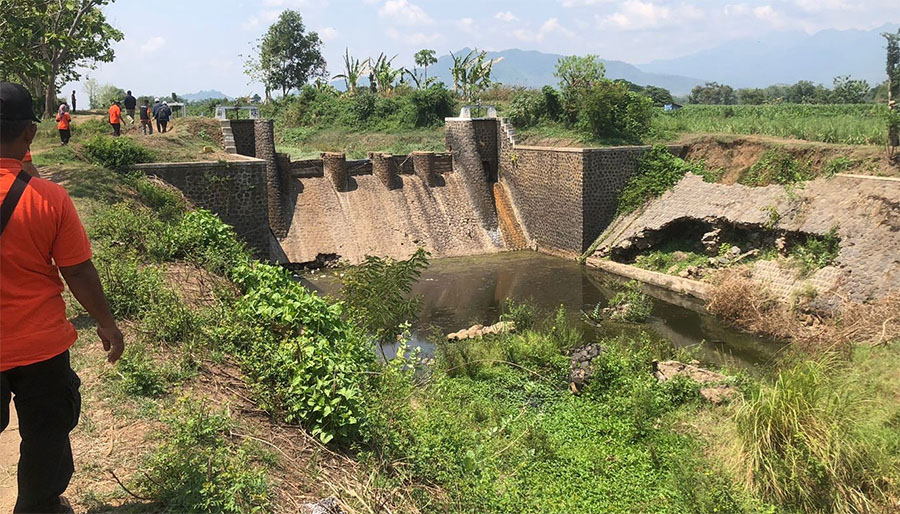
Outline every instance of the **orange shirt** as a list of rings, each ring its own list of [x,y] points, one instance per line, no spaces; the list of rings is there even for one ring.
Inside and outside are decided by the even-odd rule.
[[[57,266],[73,266],[91,259],[90,243],[68,193],[58,184],[32,177],[0,238],[0,371],[45,360],[60,354],[71,346],[77,338],[77,333],[66,317],[65,303],[61,295],[63,288]],[[22,168],[22,163],[14,159],[0,159],[0,203],[4,199],[17,174]]]
[[[25,155],[22,162],[32,162],[32,156],[31,158],[30,150],[28,150]]]
[[[69,130],[70,127],[71,117],[66,111],[60,115],[57,115],[56,119],[58,122],[57,128],[60,130]]]
[[[119,106],[113,104],[109,110],[109,122],[112,124],[119,124],[121,120],[121,110]]]

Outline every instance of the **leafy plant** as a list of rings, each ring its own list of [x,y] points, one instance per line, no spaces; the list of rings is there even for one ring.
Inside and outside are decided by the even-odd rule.
[[[509,298],[504,303],[503,308],[503,312],[500,316],[500,321],[511,321],[515,326],[517,331],[524,331],[532,329],[534,327],[537,315],[536,308],[532,303],[526,302],[519,302],[513,299]]]
[[[642,292],[640,282],[633,280],[624,284],[621,290],[614,297],[609,300],[609,307],[620,309],[621,315],[617,312],[613,317],[632,322],[644,322],[650,317],[653,307],[653,301],[649,296]]]
[[[93,162],[110,169],[118,171],[122,171],[136,164],[141,163],[153,162],[154,156],[150,150],[138,144],[128,137],[96,136],[84,143],[83,148],[86,156]]]
[[[684,177],[685,173],[695,171],[699,165],[687,162],[673,155],[666,146],[656,145],[642,155],[636,172],[621,191],[618,202],[618,214],[627,214],[642,206],[646,201],[660,195],[673,187]]]
[[[369,256],[358,266],[348,269],[344,274],[342,296],[348,308],[348,315],[353,322],[373,335],[378,344],[389,344],[397,340],[403,329],[402,324],[413,319],[417,313],[420,305],[420,299],[408,297],[414,283],[428,264],[428,252],[420,248],[407,260],[396,261],[391,259]]]
[[[802,275],[807,276],[815,271],[831,264],[838,255],[840,248],[840,239],[837,232],[838,227],[834,225],[825,235],[821,237],[811,235],[806,237],[806,240],[801,244],[794,246],[791,250],[790,255],[796,259],[800,266]]]

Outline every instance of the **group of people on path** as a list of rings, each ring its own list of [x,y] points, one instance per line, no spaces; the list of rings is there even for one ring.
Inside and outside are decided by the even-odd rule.
[[[137,110],[137,100],[129,89],[122,102],[115,99],[109,109],[109,120],[114,136],[119,136],[121,132],[122,113],[121,104],[123,103],[130,123],[134,125],[136,112],[141,122],[142,134],[147,135],[153,135],[152,119],[156,119],[157,132],[166,133],[169,120],[173,112],[166,102],[157,98],[152,108],[148,100],[144,100],[144,104]]]
[[[129,89],[122,101],[114,100],[108,110],[108,121],[112,130],[112,135],[117,137],[121,135],[121,127],[123,119],[122,107],[124,104],[126,119],[130,124],[134,124],[138,116],[141,122],[142,134],[147,135],[153,135],[153,120],[156,120],[157,132],[166,133],[169,121],[173,112],[166,102],[157,98],[152,108],[148,100],[144,100],[144,105],[137,109],[137,100]],[[69,104],[63,103],[59,107],[56,117],[57,127],[62,145],[67,145],[71,137],[71,117]],[[76,95],[73,89],[71,97],[71,110],[75,111],[76,101]]]

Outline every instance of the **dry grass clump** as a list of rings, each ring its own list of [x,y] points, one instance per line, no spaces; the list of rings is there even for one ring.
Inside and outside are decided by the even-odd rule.
[[[720,276],[707,307],[709,311],[725,321],[739,328],[775,339],[794,343],[810,349],[825,349],[846,348],[854,344],[882,344],[900,338],[900,295],[896,294],[872,303],[862,303],[844,300],[838,309],[830,313],[809,313],[803,312],[778,299],[762,284],[755,282],[739,270],[725,272]]]

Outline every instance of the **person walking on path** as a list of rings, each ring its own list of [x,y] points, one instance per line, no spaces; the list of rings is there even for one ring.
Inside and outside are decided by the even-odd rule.
[[[61,104],[56,119],[61,142],[63,146],[68,144],[70,137],[70,128],[71,116],[68,111],[69,111],[67,104]]]
[[[167,125],[172,113],[171,109],[169,107],[166,102],[163,102],[161,106],[155,115],[157,121],[158,127],[158,131],[162,133],[167,133]]]
[[[149,135],[153,135],[152,114],[152,110],[149,105],[149,101],[145,99],[144,105],[140,107],[139,114],[141,122],[142,133],[147,136],[149,130]]]
[[[160,99],[156,97],[154,105],[152,109],[152,117],[156,119],[157,133],[162,131],[160,122],[157,116],[158,111],[162,106]]]
[[[120,102],[117,100],[115,100],[109,109],[109,122],[111,126],[113,131],[113,135],[117,137],[120,136],[121,120],[121,113]]]
[[[76,93],[74,89],[71,94],[71,111],[74,113],[76,110]]]
[[[124,349],[123,337],[110,310],[96,269],[92,263],[91,247],[70,197],[62,187],[49,181],[31,177],[22,171],[22,161],[37,131],[31,96],[21,85],[0,81],[0,212],[0,334],[0,433],[9,425],[9,403],[13,397],[18,417],[21,440],[17,472],[18,494],[14,513],[73,512],[63,496],[74,470],[69,433],[77,425],[81,412],[80,379],[70,366],[70,349],[78,334],[67,318],[60,273],[75,298],[98,323],[97,331],[110,363],[117,362]]]
[[[130,123],[134,124],[137,101],[130,90],[127,92],[123,102],[127,114],[130,118]]]

